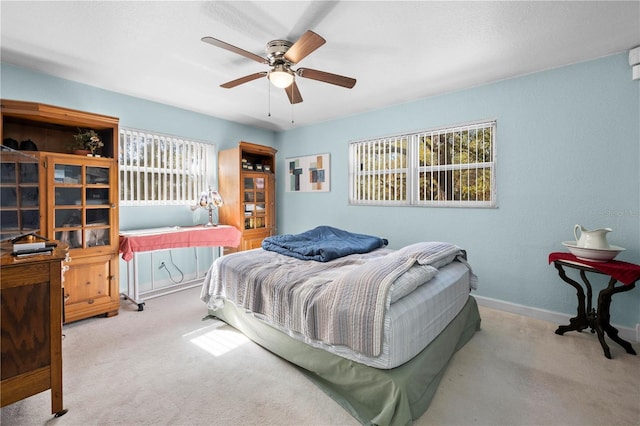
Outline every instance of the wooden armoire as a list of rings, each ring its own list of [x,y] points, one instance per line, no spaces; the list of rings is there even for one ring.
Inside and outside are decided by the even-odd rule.
[[[254,249],[260,247],[263,239],[276,234],[275,201],[275,180],[276,154],[277,150],[272,147],[241,141],[237,147],[220,151],[218,155],[218,190],[224,201],[218,212],[220,223],[235,226],[242,232],[241,245],[237,248],[225,248],[225,253]]]

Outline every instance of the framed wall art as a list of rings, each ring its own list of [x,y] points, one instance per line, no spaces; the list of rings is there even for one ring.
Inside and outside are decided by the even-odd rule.
[[[288,175],[287,192],[330,192],[330,153],[321,154],[291,158],[287,158],[286,161]]]

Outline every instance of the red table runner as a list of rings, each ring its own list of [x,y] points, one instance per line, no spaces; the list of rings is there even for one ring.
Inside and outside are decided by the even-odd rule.
[[[579,259],[574,254],[563,252],[554,252],[549,255],[549,263],[558,260],[563,260],[590,267],[608,275],[626,285],[629,285],[640,279],[640,265],[638,265],[626,262],[613,260],[605,262],[595,262]]]
[[[119,250],[122,254],[122,259],[129,262],[133,257],[133,252],[141,252],[176,248],[213,246],[214,247],[237,247],[240,243],[241,237],[241,233],[236,227],[225,225],[221,225],[213,227],[196,226],[196,227],[162,228],[145,230],[129,231],[122,231],[119,240]]]

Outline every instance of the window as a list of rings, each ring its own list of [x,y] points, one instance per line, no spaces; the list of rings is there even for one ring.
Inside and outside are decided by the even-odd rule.
[[[370,140],[350,142],[350,204],[365,205],[392,205],[470,207],[494,207],[496,203],[495,176],[495,145],[496,121],[490,121]]]
[[[214,183],[214,174],[216,162],[215,145],[158,134],[121,128],[119,138],[120,204],[124,206],[193,204],[203,190]]]

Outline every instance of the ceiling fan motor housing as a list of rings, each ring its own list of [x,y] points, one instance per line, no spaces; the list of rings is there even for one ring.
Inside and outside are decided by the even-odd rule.
[[[279,63],[286,63],[290,64],[290,62],[285,60],[284,57],[285,53],[289,50],[293,43],[285,40],[273,40],[266,45],[265,52],[271,66],[273,66]]]

